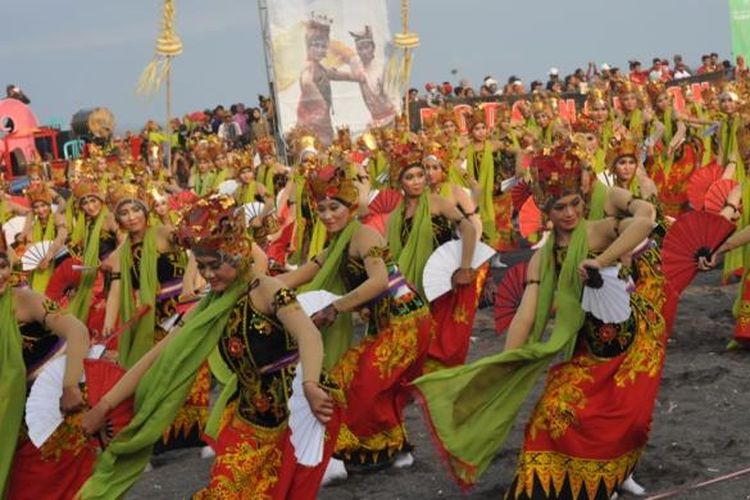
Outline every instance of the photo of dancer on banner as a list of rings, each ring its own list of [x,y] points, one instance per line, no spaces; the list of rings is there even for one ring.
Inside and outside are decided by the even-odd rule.
[[[386,84],[385,63],[387,52],[390,48],[390,35],[387,24],[387,11],[385,1],[370,3],[366,7],[337,0],[302,1],[296,0],[282,0],[268,4],[271,36],[271,54],[275,75],[274,88],[277,100],[282,131],[287,132],[296,127],[303,128],[317,135],[323,143],[330,144],[334,136],[334,127],[346,125],[356,134],[372,127],[380,127],[392,122],[399,109],[398,91],[389,92]]]

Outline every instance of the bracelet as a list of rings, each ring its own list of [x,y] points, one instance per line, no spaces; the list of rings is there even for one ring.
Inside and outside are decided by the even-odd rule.
[[[318,381],[314,380],[305,380],[307,381],[303,381],[302,383],[303,387],[305,384],[314,384],[318,387],[320,387],[320,385]]]
[[[540,280],[527,280],[524,282],[524,286],[535,285],[539,285],[541,284]]]
[[[319,256],[315,255],[311,260],[318,268],[322,268],[322,264],[319,262],[317,258]]]
[[[724,205],[723,208],[732,208],[735,213],[738,212],[739,212],[739,208],[735,205],[727,201]]]

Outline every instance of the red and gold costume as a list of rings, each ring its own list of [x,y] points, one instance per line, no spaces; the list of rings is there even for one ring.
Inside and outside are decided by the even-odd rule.
[[[72,499],[77,491],[90,475],[97,455],[97,444],[85,436],[80,424],[82,413],[66,416],[62,423],[40,448],[36,447],[28,437],[25,423],[21,430],[11,470],[9,487],[5,498],[12,500],[28,499],[63,500]],[[19,324],[23,345],[23,357],[28,373],[34,372],[63,347],[64,341],[55,335],[44,325],[38,322]],[[60,311],[59,306],[50,300],[45,300],[44,307],[48,315]],[[13,438],[4,435],[3,439]]]
[[[288,401],[299,357],[296,342],[276,318],[263,314],[252,304],[252,284],[235,304],[218,346],[222,359],[238,378],[238,389],[234,401],[225,411],[223,424],[214,447],[217,454],[212,470],[209,486],[196,494],[197,499],[249,499],[315,499],[328,460],[333,452],[340,421],[338,409],[333,419],[326,425],[326,438],[323,461],[316,467],[305,467],[298,464],[290,440]],[[295,294],[288,289],[281,289],[276,294],[273,306],[277,310],[297,303]],[[320,384],[336,393],[336,388],[324,374]]]

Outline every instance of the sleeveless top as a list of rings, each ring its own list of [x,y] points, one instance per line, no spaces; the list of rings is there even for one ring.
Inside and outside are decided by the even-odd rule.
[[[363,306],[371,310],[366,330],[366,335],[377,336],[378,332],[389,326],[392,315],[397,316],[408,314],[421,308],[426,307],[426,303],[414,288],[401,274],[397,265],[387,247],[372,247],[365,257],[374,257],[383,259],[388,272],[389,286],[385,291]],[[351,256],[347,244],[339,270],[340,275],[345,285],[347,292],[353,290],[366,281],[368,277],[363,259]]]
[[[454,232],[453,223],[446,217],[442,215],[432,215],[431,218],[433,230],[433,249],[438,247],[443,244],[454,239]],[[401,239],[402,245],[405,245],[411,232],[413,224],[413,217],[404,218],[401,234]]]
[[[292,386],[299,357],[297,344],[295,340],[278,319],[260,312],[253,303],[250,293],[253,288],[252,283],[245,294],[235,303],[218,344],[220,354],[227,365],[238,377],[237,414],[241,419],[251,424],[266,428],[274,428],[284,423],[289,415],[287,403],[292,391]],[[274,296],[274,309],[278,310],[296,302],[295,292],[282,287]],[[334,387],[323,373],[321,385]]]
[[[56,335],[42,322],[34,321],[35,322],[23,323],[19,322],[18,326],[21,334],[23,355],[24,363],[29,373],[34,371],[42,365],[64,345],[65,341]],[[44,309],[46,314],[53,314],[59,312],[60,308],[55,302],[45,298],[43,304]]]

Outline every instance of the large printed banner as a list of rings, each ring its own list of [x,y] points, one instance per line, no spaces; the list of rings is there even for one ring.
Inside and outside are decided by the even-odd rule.
[[[388,27],[386,0],[370,0],[363,2],[348,0],[273,0],[268,3],[272,61],[275,75],[274,87],[281,130],[285,133],[298,126],[314,132],[326,145],[334,138],[334,127],[348,126],[353,134],[361,133],[369,126],[381,126],[390,122],[399,111],[399,98],[389,92],[385,83],[386,54],[390,52],[390,33]]]

